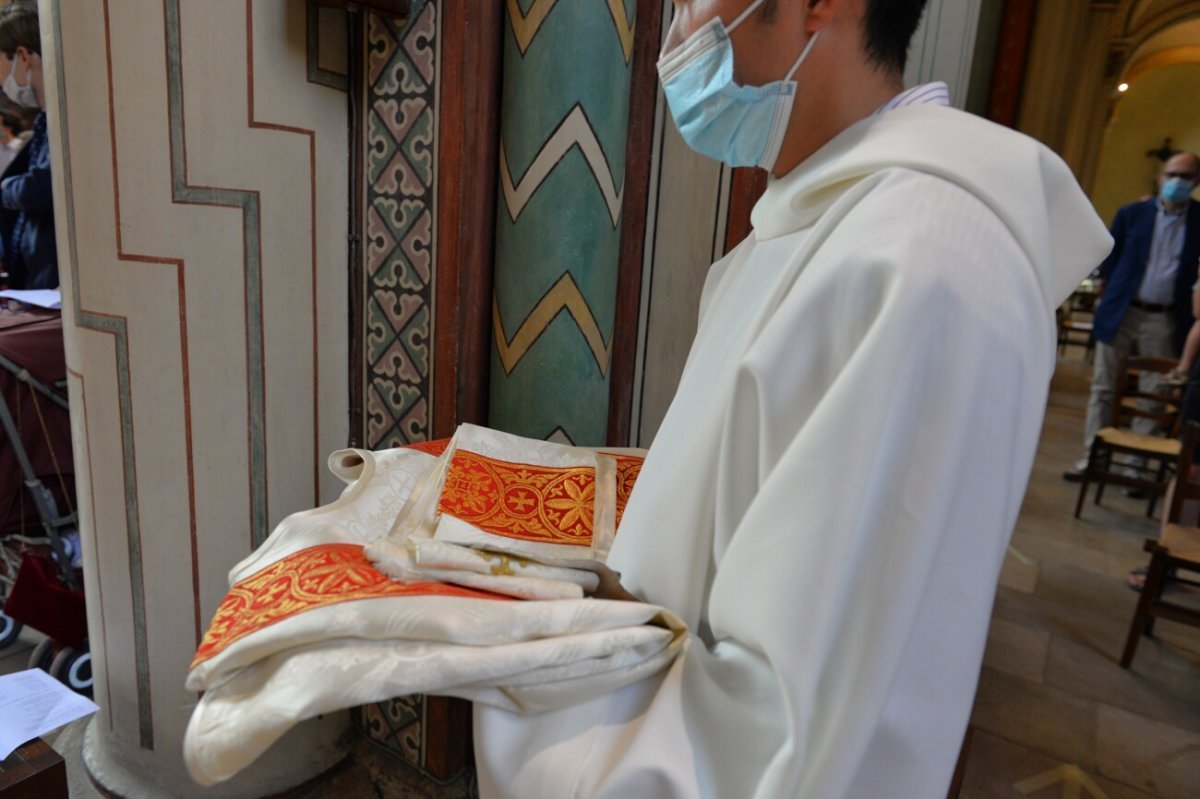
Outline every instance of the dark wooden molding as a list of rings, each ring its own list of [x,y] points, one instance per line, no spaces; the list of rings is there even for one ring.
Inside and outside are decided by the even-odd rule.
[[[1036,0],[1005,0],[1001,21],[987,104],[987,117],[994,122],[1015,128],[1020,108],[1020,102],[1036,9]]]
[[[724,252],[729,252],[748,236],[752,229],[751,212],[767,187],[768,174],[765,170],[750,167],[732,169],[724,248]]]
[[[486,423],[491,342],[490,322],[498,165],[504,5],[493,0],[444,3],[441,27],[441,93],[438,140],[437,295],[435,300],[433,436],[450,436],[459,422]]]
[[[629,445],[637,344],[642,270],[643,266],[658,79],[656,65],[662,31],[662,7],[660,3],[638,2],[636,16],[628,126],[616,308],[613,328],[607,439],[609,446],[625,446]]]
[[[365,15],[352,13],[347,20],[348,115],[349,135],[349,203],[350,217],[348,230],[349,330],[349,447],[366,446],[366,431],[364,410],[366,373],[365,336],[366,269],[363,242],[365,231],[364,203],[366,190],[365,143],[366,110],[362,107],[366,96],[364,35]]]
[[[491,343],[490,329],[500,129],[500,108],[504,5],[493,0],[443,3],[439,45],[441,60],[438,136],[437,280],[435,301],[432,435],[437,438],[451,436],[460,422],[486,423]],[[438,780],[450,780],[473,763],[470,703],[460,699],[426,696],[425,772]]]
[[[412,0],[315,0],[316,4],[320,6],[343,8],[354,11],[358,10],[371,11],[384,15],[402,18],[406,18],[412,13]]]
[[[463,770],[474,764],[472,709],[471,703],[465,700],[438,696],[426,696],[424,771],[436,780],[444,782],[456,778]]]

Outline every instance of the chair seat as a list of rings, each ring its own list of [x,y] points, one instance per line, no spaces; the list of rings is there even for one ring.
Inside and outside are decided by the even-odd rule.
[[[1138,408],[1140,400],[1137,398],[1123,397],[1121,403],[1121,407],[1125,409],[1131,409]],[[1179,409],[1177,405],[1169,402],[1164,402],[1160,404],[1163,409],[1162,413],[1167,414],[1173,414],[1177,413]]]
[[[1107,427],[1098,431],[1096,435],[1104,442],[1113,446],[1141,450],[1145,452],[1168,457],[1178,457],[1181,450],[1181,445],[1179,439],[1167,438],[1135,433],[1117,428]]]
[[[1159,539],[1159,544],[1169,550],[1171,557],[1179,559],[1192,560],[1200,562],[1200,528],[1168,524],[1164,529]]]

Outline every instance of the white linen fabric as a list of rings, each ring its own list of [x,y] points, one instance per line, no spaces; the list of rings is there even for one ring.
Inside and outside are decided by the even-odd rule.
[[[527,719],[485,706],[475,710],[476,754],[483,797],[933,797],[945,794],[971,707],[998,575],[1030,472],[1055,359],[1054,309],[1107,252],[1112,241],[1061,159],[1033,140],[953,109],[916,104],[871,117],[847,129],[783,179],[773,180],[753,212],[754,233],[712,268],[704,289],[698,330],[677,393],[637,481],[609,560],[631,591],[680,615],[691,631],[686,652],[667,672],[574,707]]]
[[[416,565],[423,570],[464,571],[487,576],[511,576],[570,583],[587,592],[594,592],[598,586],[599,579],[596,573],[580,569],[549,566],[519,557],[431,540],[413,542],[413,552]]]
[[[595,450],[530,439],[465,423],[457,430],[452,442],[455,451],[469,452],[511,463],[553,468],[585,468],[595,470],[595,480],[593,504],[595,509],[591,540],[588,546],[572,546],[524,541],[491,534],[447,513],[439,515],[433,537],[440,541],[467,545],[529,558],[548,564],[569,564],[584,565],[592,561],[604,562],[611,548],[615,534],[615,460]]]
[[[431,465],[387,535],[371,543],[365,552],[378,569],[394,579],[404,581],[431,580],[480,589],[524,599],[578,599],[596,588],[600,579],[590,568],[603,563],[615,537],[617,498],[617,462],[615,456],[591,449],[526,438],[469,424],[461,425],[436,463]],[[581,469],[592,475],[587,479],[589,494],[580,498],[592,507],[586,520],[591,538],[579,544],[530,540],[503,535],[476,526],[471,520],[459,518],[441,504],[460,454],[481,456],[514,468]],[[499,502],[499,495],[474,498]],[[495,485],[481,491],[505,493]]]
[[[184,742],[184,759],[193,778],[204,786],[229,778],[254,760],[295,723],[324,712],[413,693],[449,694],[523,713],[535,713],[591,699],[666,668],[685,643],[682,624],[671,612],[648,604],[588,599],[530,602],[485,598],[416,595],[374,597],[316,607],[266,625],[233,641],[192,668],[187,679],[188,690],[204,691],[190,719]],[[438,465],[438,458],[405,448],[377,453],[346,449],[330,457],[330,469],[350,485],[332,504],[285,518],[261,548],[230,571],[230,584],[245,581],[285,558],[327,544],[363,546],[384,537],[412,494]]]
[[[368,556],[376,568],[394,580],[405,582],[434,581],[463,586],[527,600],[580,599],[584,596],[583,578],[566,579],[562,576],[511,573],[507,574],[492,574],[459,567],[437,567],[420,561],[422,547],[432,541],[411,538],[394,540],[389,536],[375,542],[367,548]],[[594,573],[576,569],[555,568],[557,572],[590,575],[598,585],[598,578]],[[495,557],[507,557],[502,554],[463,547],[457,547],[469,553],[477,552]]]

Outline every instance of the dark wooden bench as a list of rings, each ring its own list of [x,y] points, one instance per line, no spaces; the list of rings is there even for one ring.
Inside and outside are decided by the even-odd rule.
[[[68,799],[68,782],[63,758],[39,737],[19,747],[6,759],[0,762],[0,799]]]

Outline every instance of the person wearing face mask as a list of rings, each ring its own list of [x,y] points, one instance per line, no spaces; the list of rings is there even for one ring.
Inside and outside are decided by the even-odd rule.
[[[25,132],[24,122],[20,115],[12,111],[0,107],[0,176],[26,143],[21,134]]]
[[[50,157],[44,108],[43,80],[37,7],[32,3],[14,2],[0,8],[0,82],[6,95],[19,106],[39,110],[33,124],[33,133],[26,145],[16,154],[0,177],[0,255],[9,274],[9,287],[17,289],[53,289],[59,286],[54,220]]]
[[[806,797],[945,797],[970,713],[998,577],[1033,462],[1055,359],[1055,309],[1108,252],[1112,241],[1064,162],[1033,139],[948,107],[943,83],[903,89],[908,45],[924,10],[924,0],[677,0],[658,68],[666,102],[680,134],[695,150],[734,166],[758,166],[772,175],[746,240],[711,268],[703,292],[698,328],[677,393],[650,449],[612,549],[600,598],[645,600],[669,608],[689,624],[687,646],[666,672],[592,699],[530,718],[475,705],[475,750],[482,797]]]
[[[1085,421],[1083,456],[1062,476],[1069,481],[1079,481],[1087,464],[1092,441],[1097,431],[1109,422],[1121,362],[1136,348],[1140,355],[1168,358],[1178,357],[1193,323],[1191,293],[1197,278],[1197,262],[1200,257],[1200,205],[1190,199],[1200,179],[1200,157],[1186,152],[1174,155],[1164,163],[1158,177],[1158,196],[1131,203],[1119,209],[1111,227],[1115,247],[1099,267],[1102,297],[1095,310],[1093,334],[1097,341],[1092,384]],[[1161,376],[1147,373],[1142,379],[1149,391],[1155,390]],[[1153,431],[1151,420],[1137,419],[1134,428],[1144,434]]]

